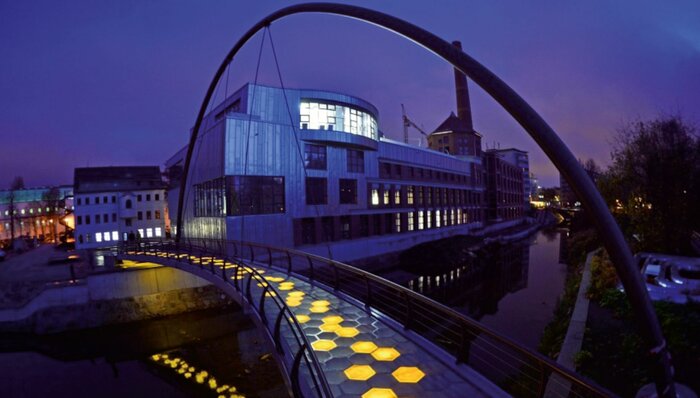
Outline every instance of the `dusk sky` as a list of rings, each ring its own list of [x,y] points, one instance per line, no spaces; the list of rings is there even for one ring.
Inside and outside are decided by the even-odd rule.
[[[120,165],[162,165],[175,151],[184,146],[205,91],[218,65],[235,41],[260,18],[293,2],[273,1],[0,1],[0,188],[8,188],[13,176],[23,175],[27,186],[72,184],[74,167]],[[357,1],[351,2],[397,16],[426,29],[447,40],[461,40],[465,51],[498,75],[538,111],[577,156],[607,165],[614,131],[629,121],[653,118],[660,114],[678,114],[698,126],[700,117],[700,2],[694,1],[631,1]],[[451,66],[423,48],[378,27],[342,17],[317,14],[292,16],[272,24],[271,30],[286,87],[338,90],[368,100],[380,109],[379,127],[389,138],[402,139],[401,103],[405,104],[410,118],[430,132],[455,109],[454,84]],[[470,82],[475,128],[484,135],[484,146],[518,147],[530,152],[531,169],[545,186],[558,185],[558,172],[523,129],[476,85]],[[254,78],[255,60],[260,44],[261,35],[253,38],[230,70],[229,93]],[[259,83],[279,85],[268,41],[262,61]],[[414,129],[411,138],[420,136]]]

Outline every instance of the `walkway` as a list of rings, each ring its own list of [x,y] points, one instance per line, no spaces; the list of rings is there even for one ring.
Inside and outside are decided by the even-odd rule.
[[[427,342],[418,343],[409,339],[403,332],[354,303],[319,287],[313,286],[298,278],[259,264],[254,268],[240,267],[238,276],[234,275],[234,266],[217,257],[192,257],[189,267],[200,269],[199,263],[207,268],[215,266],[215,276],[223,271],[228,279],[236,279],[244,285],[250,277],[251,297],[281,295],[302,328],[316,355],[334,397],[349,397],[378,398],[403,396],[430,397],[466,397],[509,396],[465,365],[455,365],[446,354],[441,360],[438,348]],[[134,260],[142,259],[168,264],[167,258],[153,260],[154,253],[142,252],[129,252],[124,258]],[[274,324],[279,311],[272,300],[265,300],[265,315],[269,324]],[[294,346],[294,336],[282,329],[283,338],[287,340],[287,346]],[[262,275],[264,281],[251,274],[254,269],[256,275]],[[263,293],[267,283],[271,286]]]

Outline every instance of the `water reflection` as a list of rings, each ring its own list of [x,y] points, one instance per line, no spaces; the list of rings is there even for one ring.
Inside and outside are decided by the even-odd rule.
[[[480,251],[475,257],[467,259],[464,264],[440,275],[422,275],[408,282],[408,288],[441,302],[460,309],[474,319],[479,319],[488,314],[495,314],[498,310],[498,303],[506,295],[527,287],[529,263],[529,242],[520,242]]]

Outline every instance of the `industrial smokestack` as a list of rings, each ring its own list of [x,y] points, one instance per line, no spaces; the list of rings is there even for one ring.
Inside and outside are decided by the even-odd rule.
[[[473,130],[473,126],[471,112],[469,95],[466,75],[454,67],[457,107],[457,116],[467,125],[470,130]],[[456,47],[461,50],[462,48],[460,41],[453,41],[452,44]]]

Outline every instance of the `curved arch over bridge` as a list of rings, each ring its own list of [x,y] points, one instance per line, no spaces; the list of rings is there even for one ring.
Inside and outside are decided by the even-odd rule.
[[[675,396],[675,389],[672,381],[673,371],[670,365],[670,356],[657,319],[640,273],[635,266],[631,251],[605,202],[593,183],[571,152],[555,132],[529,104],[495,74],[465,53],[432,33],[398,18],[372,10],[355,6],[327,3],[308,3],[295,5],[281,9],[267,16],[252,27],[237,41],[218,68],[203,100],[189,141],[179,195],[176,239],[179,241],[182,228],[182,214],[187,181],[192,154],[207,107],[217,85],[227,67],[241,48],[259,31],[275,21],[290,15],[304,13],[327,13],[353,18],[377,25],[411,40],[439,56],[464,73],[500,104],[529,134],[566,179],[591,216],[598,233],[601,237],[629,298],[636,317],[642,325],[641,331],[650,346],[650,353],[658,357],[653,376],[660,396]]]

